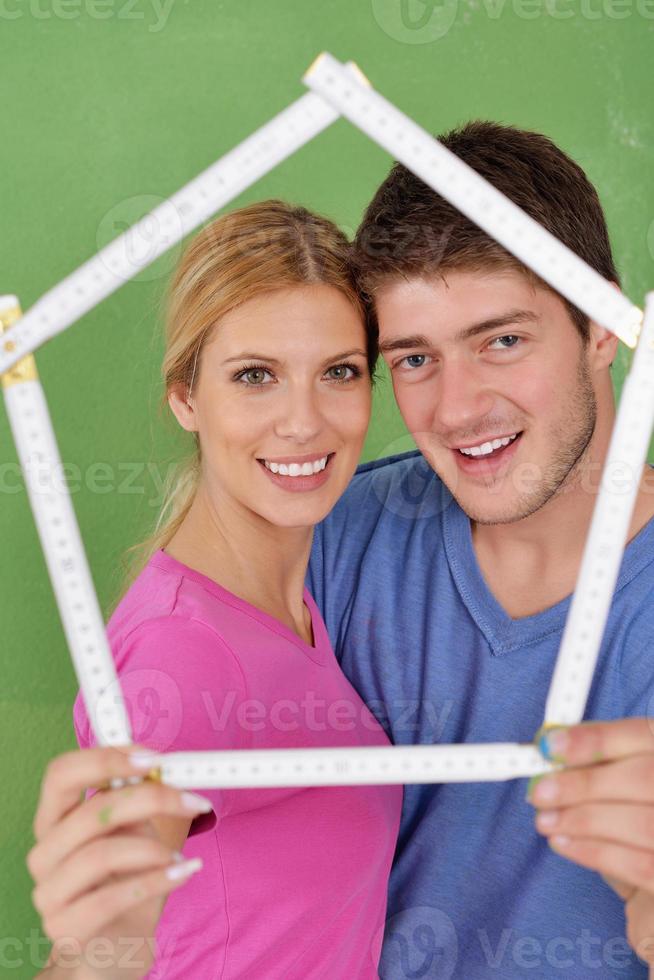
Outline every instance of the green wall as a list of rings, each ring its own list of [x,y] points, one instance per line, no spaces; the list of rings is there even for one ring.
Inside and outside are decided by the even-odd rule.
[[[173,192],[302,93],[301,75],[321,49],[358,62],[376,87],[427,128],[437,133],[476,116],[544,131],[580,162],[596,185],[605,206],[625,290],[639,304],[654,278],[653,132],[648,51],[654,38],[654,0],[404,0],[385,0],[11,0],[0,0],[0,140],[3,160],[0,249],[0,293],[17,293],[24,309],[125,227]],[[158,412],[160,354],[157,308],[165,280],[179,254],[179,245],[38,353],[37,359],[101,602],[113,591],[119,555],[155,519],[162,477],[185,445]],[[2,617],[0,713],[0,975],[25,979],[37,972],[38,923],[30,902],[31,882],[24,864],[41,773],[50,756],[76,746],[70,712],[77,688],[27,500],[15,474],[16,455],[4,411],[0,410],[0,613]],[[390,162],[385,153],[345,122],[341,121],[240,197],[231,207],[270,196],[288,197],[331,216],[351,232]],[[366,447],[367,458],[411,447],[385,381],[377,390],[374,421]],[[616,377],[618,388],[627,359],[622,349]]]

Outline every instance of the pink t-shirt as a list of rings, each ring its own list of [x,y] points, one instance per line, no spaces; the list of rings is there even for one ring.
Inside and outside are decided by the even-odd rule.
[[[168,896],[156,935],[159,955],[147,976],[153,980],[360,980],[376,979],[385,917],[387,883],[398,830],[402,796],[401,786],[349,786],[304,788],[197,790],[213,802],[214,811],[194,820],[182,853],[203,858],[204,868]],[[107,630],[136,742],[162,752],[208,749],[388,745],[387,736],[338,667],[320,612],[306,588],[304,599],[311,613],[315,647],[310,646],[285,625],[161,550],[156,552],[115,609]],[[74,705],[74,724],[80,747],[96,745],[79,692]]]

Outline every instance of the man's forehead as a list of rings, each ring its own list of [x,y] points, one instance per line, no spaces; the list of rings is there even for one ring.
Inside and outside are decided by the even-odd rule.
[[[529,274],[512,268],[500,267],[476,269],[451,269],[439,271],[427,272],[390,279],[386,282],[381,283],[375,291],[375,304],[379,312],[398,303],[442,303],[454,299],[460,303],[461,291],[468,295],[471,291],[491,297],[496,290],[499,297],[509,291],[535,295],[538,290],[533,278]]]
[[[547,304],[549,289],[538,290],[525,278],[517,274],[512,277],[473,277],[473,273],[458,275],[445,282],[437,279],[414,279],[394,284],[379,294],[376,304],[379,326],[381,352],[408,346],[423,346],[442,340],[464,342],[486,331],[514,324],[539,323],[543,310],[542,303]]]

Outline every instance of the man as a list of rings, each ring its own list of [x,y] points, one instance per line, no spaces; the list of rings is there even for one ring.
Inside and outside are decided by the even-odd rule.
[[[593,510],[615,414],[610,368],[619,343],[613,334],[588,319],[399,163],[380,187],[365,214],[355,240],[357,275],[379,326],[381,351],[390,371],[398,406],[419,450],[362,465],[341,502],[316,532],[309,580],[344,670],[397,744],[532,740],[539,726]],[[380,974],[383,978],[537,978],[646,977],[654,953],[654,813],[654,738],[645,717],[653,713],[654,675],[647,649],[654,616],[654,468],[642,472],[626,550],[585,716],[614,723],[576,727],[549,739],[549,751],[576,769],[540,781],[530,798],[540,814],[536,828],[524,781],[407,786],[400,834],[390,883],[387,925]],[[442,142],[611,281],[619,282],[597,193],[578,166],[542,135],[479,121],[442,137]]]

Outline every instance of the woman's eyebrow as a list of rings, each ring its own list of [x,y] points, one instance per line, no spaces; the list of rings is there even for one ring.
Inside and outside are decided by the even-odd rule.
[[[278,365],[282,363],[277,359],[262,353],[246,352],[229,358],[222,362],[224,364],[246,360],[253,360],[264,361],[267,363]],[[350,357],[358,355],[367,358],[367,352],[361,348],[356,348],[332,355],[325,359],[322,363],[325,365]]]
[[[246,351],[229,358],[222,362],[224,364],[228,364],[234,362],[246,360],[258,360],[273,364],[282,363],[274,357],[259,353],[248,352]]]

